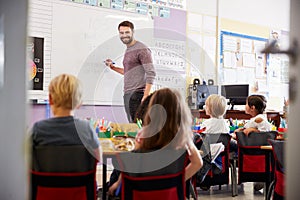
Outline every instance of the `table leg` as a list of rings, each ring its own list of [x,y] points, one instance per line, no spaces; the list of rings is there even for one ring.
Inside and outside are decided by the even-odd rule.
[[[271,180],[270,164],[271,160],[270,159],[271,155],[271,151],[266,151],[266,155],[265,153],[266,159],[266,164],[265,166],[266,170],[265,168],[266,174],[266,178],[265,193],[265,199],[267,200],[269,187]]]
[[[106,193],[107,187],[106,189],[107,173],[107,157],[103,155],[103,159],[102,170],[102,200],[106,200]]]

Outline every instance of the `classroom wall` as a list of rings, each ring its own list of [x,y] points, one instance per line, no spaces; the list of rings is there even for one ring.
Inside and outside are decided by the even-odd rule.
[[[102,119],[102,117],[105,117],[105,120],[115,122],[124,123],[128,123],[124,108],[123,106],[100,106],[84,105],[79,108],[79,109],[75,111],[75,116],[84,119],[89,118],[98,119]],[[42,119],[46,119],[47,117],[46,106],[42,104],[37,104],[31,106],[29,117],[30,117],[28,126],[31,127],[36,122]],[[51,112],[50,111],[50,116],[53,116]]]
[[[253,36],[267,39],[271,38],[271,32],[274,30],[280,33],[279,42],[281,49],[285,49],[288,48],[288,33],[290,29],[290,0],[280,0],[275,2],[269,0],[261,1],[257,0],[251,1],[225,0],[227,1],[219,1],[219,7],[218,11],[219,15],[219,30],[232,32],[249,36]],[[268,97],[267,109],[282,111],[285,99],[288,99],[288,64],[284,65],[288,62],[288,58],[286,55],[274,54],[269,56],[266,67],[267,74],[263,76],[259,75],[255,75],[254,80],[248,77],[251,88],[250,93],[260,93]],[[241,70],[251,70],[251,68],[244,68]],[[220,78],[225,78],[221,76]]]
[[[225,1],[215,0],[211,1],[201,0],[187,0],[187,16],[199,16],[203,19],[216,19],[216,30],[224,29],[235,32],[267,38],[271,29],[289,30],[289,0],[279,0],[275,3],[270,0],[261,1],[257,0],[251,1],[227,0]],[[218,64],[218,58],[217,58],[219,50],[217,46],[218,44],[218,31],[191,30],[187,26],[187,36],[196,37],[200,36],[201,49],[212,51],[204,54],[205,55],[197,56],[203,52],[201,51],[195,51],[194,55],[187,55],[187,59],[189,59],[199,66],[199,70],[206,79],[211,78],[218,84],[219,79]],[[87,106],[88,110],[92,109],[98,114],[90,116],[104,117],[111,118],[112,121],[121,120],[120,122],[126,122],[125,113],[124,109],[119,109],[120,120],[112,113],[114,112],[111,106]],[[44,117],[45,115],[45,109],[39,105],[32,105],[32,113],[35,113],[30,120],[30,124]],[[208,50],[203,41],[207,39],[210,40],[215,37],[215,47]],[[85,118],[87,115],[79,113],[79,117]],[[211,56],[207,54],[215,55],[216,59],[210,59]],[[192,82],[193,78],[191,78],[188,82]],[[189,70],[192,68],[189,65]],[[86,105],[81,108],[84,109]]]
[[[25,199],[28,184],[27,169],[24,159],[24,136],[26,131],[27,117],[27,109],[25,105],[26,100],[25,75],[25,44],[27,12],[27,1],[12,0],[8,1],[0,0],[0,23],[5,25],[5,68],[4,77],[3,85],[0,85],[0,125],[1,129],[0,152],[1,163],[0,168],[0,199]],[[286,8],[288,8],[289,1],[279,0],[274,1],[266,0],[262,1],[256,0],[251,1],[227,0],[222,2],[228,4],[222,6],[229,13],[223,14],[223,18],[238,19],[249,23],[260,24],[263,22],[262,27],[269,24],[275,27],[280,26],[289,30],[289,23],[286,23],[289,13]],[[299,163],[294,152],[299,152],[299,144],[298,146],[299,137],[298,131],[299,107],[300,103],[297,95],[297,99],[291,103],[291,118],[289,130],[290,136],[289,144],[287,148],[288,155],[292,155],[288,160],[287,166],[288,180],[288,199],[295,199],[299,198],[298,186],[299,176]],[[190,11],[197,12],[200,10],[208,14],[214,13],[215,9],[216,1],[212,1],[201,0],[197,1],[193,0],[187,0],[188,8]],[[300,32],[298,24],[300,19],[299,14],[300,5],[298,0],[292,0],[292,12],[294,19],[291,28],[291,35],[295,37],[299,40]],[[245,7],[240,15],[232,11],[232,2],[240,6],[236,8]],[[248,4],[260,5],[264,5],[268,2],[267,6],[259,12],[254,12],[258,9],[251,6],[244,6]],[[291,66],[296,70],[292,72],[299,78],[300,69],[299,62]],[[30,111],[36,114],[35,111],[41,113],[44,111],[40,106],[36,106]],[[261,16],[253,13],[268,13],[268,17]],[[36,117],[40,119],[46,116],[42,114]],[[244,16],[246,12],[248,17]],[[274,10],[276,11],[274,16]]]
[[[256,0],[249,1],[243,0],[219,0],[219,14],[221,18],[223,18],[259,25],[277,29],[289,30],[290,10],[290,0],[262,0],[264,1]]]

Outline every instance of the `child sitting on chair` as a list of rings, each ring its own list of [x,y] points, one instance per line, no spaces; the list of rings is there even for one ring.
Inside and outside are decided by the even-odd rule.
[[[136,122],[137,124],[138,120],[142,120],[143,121],[146,111],[147,111],[150,100],[153,94],[152,92],[151,94],[147,96],[145,100],[141,102],[141,103],[137,109],[135,117],[133,121],[134,121],[135,124]],[[109,183],[108,181],[107,183],[107,187],[108,189],[117,181],[119,177],[121,172],[117,169],[114,168],[110,177]],[[109,193],[111,197],[112,196],[120,196],[120,193],[118,191],[114,193],[116,194]]]
[[[201,126],[202,126],[204,130],[203,133],[229,133],[229,127],[226,121],[223,117],[226,112],[226,108],[227,104],[225,97],[216,94],[212,94],[206,99],[205,104],[205,110],[206,114],[210,116],[210,118],[204,121]]]
[[[203,127],[203,133],[210,134],[229,133],[230,130],[228,125],[223,117],[226,112],[226,108],[227,104],[225,97],[216,94],[212,94],[206,99],[205,104],[205,111],[208,116],[210,116],[210,118],[204,121],[201,126]],[[213,164],[211,167],[215,174],[221,173],[222,169],[222,159],[221,157],[216,155],[217,156],[211,155],[215,157],[215,158],[212,163]],[[220,147],[217,146],[213,146],[213,147],[218,148]],[[201,178],[204,180],[205,177]],[[207,170],[206,174],[209,171]],[[205,167],[202,168],[205,169]]]
[[[33,125],[31,138],[32,138],[33,147],[40,145],[84,145],[95,157],[98,161],[100,159],[99,142],[96,134],[93,130],[89,122],[89,121],[78,119],[73,116],[73,110],[79,108],[81,103],[82,91],[81,83],[75,76],[66,74],[62,74],[51,80],[49,87],[49,103],[54,117],[37,122]]]
[[[246,113],[252,116],[252,117],[244,126],[244,128],[240,128],[235,130],[235,132],[239,132],[242,131],[247,135],[251,132],[260,132],[271,131],[272,127],[272,124],[268,122],[267,118],[265,114],[263,114],[265,110],[267,101],[265,97],[262,95],[249,95],[246,101],[245,110]]]
[[[271,131],[272,127],[272,124],[268,122],[267,118],[265,114],[263,114],[265,110],[267,101],[265,97],[262,95],[249,95],[246,101],[245,110],[246,113],[251,115],[252,117],[244,126],[244,128],[242,128],[236,129],[233,135],[236,139],[235,133],[238,132],[243,131],[243,133],[247,135],[252,132],[264,132]],[[254,191],[258,191],[263,188],[264,184],[262,183],[254,183]]]
[[[202,160],[199,152],[195,146],[192,139],[192,132],[191,128],[192,120],[191,112],[179,92],[168,88],[164,88],[156,91],[151,98],[143,123],[143,128],[137,136],[136,141],[137,144],[134,153],[145,153],[145,156],[150,152],[158,151],[162,149],[183,149],[187,149],[190,162],[185,168],[185,180],[190,179],[202,166]],[[109,189],[109,193],[111,196],[121,183],[121,177],[120,175],[118,181],[113,184]]]

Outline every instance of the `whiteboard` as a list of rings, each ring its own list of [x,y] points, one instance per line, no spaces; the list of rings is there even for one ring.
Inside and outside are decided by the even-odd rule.
[[[83,84],[83,103],[94,105],[123,105],[123,76],[111,70],[105,66],[103,61],[107,58],[111,58],[115,62],[117,66],[123,67],[122,62],[126,46],[120,41],[117,28],[119,23],[125,20],[133,21],[135,28],[135,38],[150,46],[153,40],[153,19],[147,15],[143,15],[134,13],[102,8],[81,4],[77,4],[70,2],[59,1],[53,3],[52,12],[52,23],[51,78],[63,73],[69,73],[78,77]]]

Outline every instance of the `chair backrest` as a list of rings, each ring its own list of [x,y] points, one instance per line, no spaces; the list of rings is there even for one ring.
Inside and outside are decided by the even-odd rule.
[[[181,149],[179,150],[163,149],[165,150],[161,150],[153,151],[145,153],[135,152],[121,152],[116,155],[118,161],[114,167],[123,172],[125,172],[134,176],[162,175],[163,174],[176,173],[182,170],[186,165],[187,159],[186,150]]]
[[[275,131],[270,131],[268,132],[252,132],[248,134],[248,136],[246,135],[242,132],[238,132],[236,133],[238,142],[238,145],[243,146],[256,146],[269,145],[268,140],[271,139],[275,139],[277,135],[277,132]]]
[[[185,167],[187,163],[187,156],[186,151],[178,150],[161,150],[145,153],[120,153],[118,156],[118,160],[119,166],[122,172],[122,194],[121,192],[122,199],[129,200],[138,200],[162,199],[171,200],[176,199],[181,200],[185,199],[186,186],[185,183]]]
[[[209,156],[209,157],[211,160],[210,155],[210,143],[209,136],[206,134],[200,133],[202,134],[197,133],[193,133],[193,141],[197,149],[202,151],[203,152],[203,156],[201,157]]]
[[[272,145],[273,153],[275,161],[275,184],[274,188],[273,199],[284,199],[285,195],[285,181],[285,172],[284,155],[284,151],[285,141],[283,140],[274,140],[270,139],[269,142]]]
[[[211,144],[216,143],[222,142],[221,143],[226,147],[224,148],[228,147],[229,143],[231,139],[231,135],[227,133],[212,133],[214,134],[209,134],[209,139]]]
[[[242,132],[236,133],[237,137],[238,149],[238,180],[239,184],[243,182],[266,182],[266,156],[268,156],[268,151],[261,149],[261,146],[269,145],[268,139],[276,139],[277,131],[271,131],[269,132],[252,132],[246,135]],[[269,171],[272,171],[271,167]]]
[[[284,168],[285,167],[284,160],[284,155],[285,141],[283,140],[278,140],[270,139],[269,142],[272,146],[273,151],[275,159],[275,161],[277,161],[281,168]]]
[[[95,177],[97,160],[89,152],[83,145],[76,145],[72,146],[38,146],[33,148],[32,155],[31,185],[31,194],[32,200],[41,199],[45,200],[56,199],[74,200],[77,199],[96,199],[96,181]]]
[[[208,134],[202,134],[203,137],[207,140],[208,140],[208,144],[222,143],[223,144],[225,148],[223,152],[221,152],[219,156],[221,157],[222,161],[222,169],[221,173],[216,174],[211,170],[209,170],[206,176],[202,182],[201,183],[197,183],[197,185],[206,186],[218,185],[229,184],[229,150],[231,137],[232,136],[227,133],[212,133]],[[203,168],[205,168],[204,165]]]
[[[91,154],[83,145],[73,145],[69,146],[39,146],[33,147],[32,158],[32,169],[36,171],[45,172],[81,172],[88,171],[94,169],[96,163],[96,159]]]

